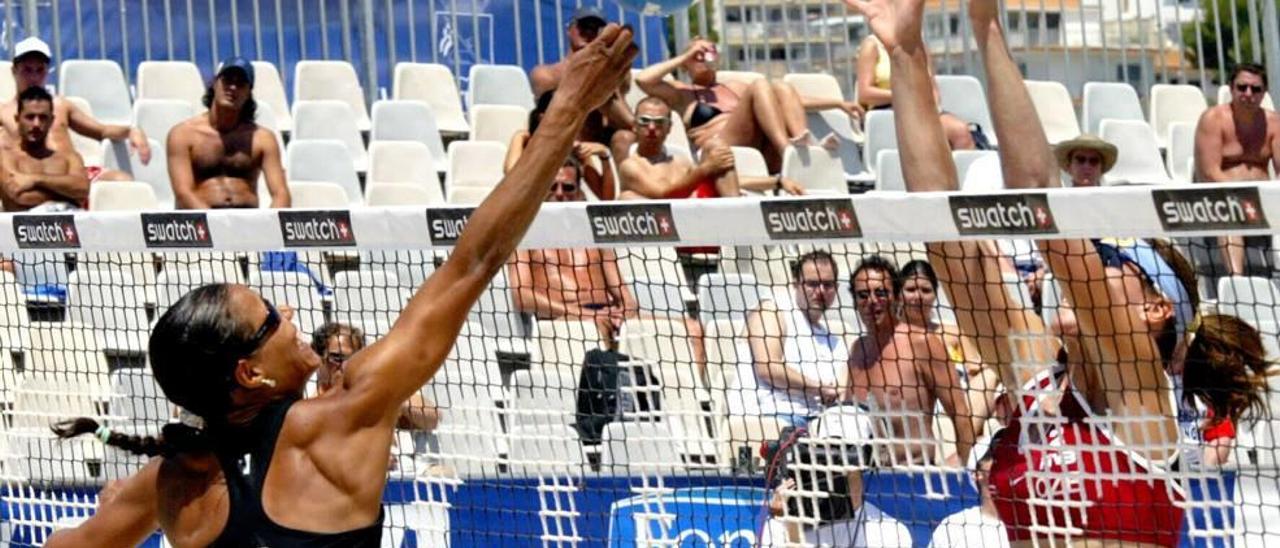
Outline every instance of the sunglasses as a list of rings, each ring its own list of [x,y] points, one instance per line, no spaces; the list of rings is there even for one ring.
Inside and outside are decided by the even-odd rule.
[[[664,127],[670,124],[670,119],[665,117],[661,117],[642,115],[637,117],[637,124],[643,126],[652,125],[660,127]]]
[[[1096,166],[1101,165],[1102,161],[1101,157],[1093,156],[1081,156],[1073,156],[1072,159],[1073,163],[1077,163],[1092,166]]]
[[[860,290],[853,293],[858,300],[865,300],[869,298],[873,295],[878,298],[886,299],[890,297],[890,293],[888,289],[883,289],[869,290]]]
[[[1260,94],[1264,92],[1264,88],[1259,85],[1237,84],[1235,88],[1237,92],[1244,93],[1250,91],[1254,94]]]
[[[267,300],[263,297],[262,301],[267,310],[267,315],[262,324],[256,331],[251,338],[246,341],[242,355],[247,356],[251,355],[259,350],[268,337],[277,330],[281,323],[281,317],[277,309]]]
[[[564,194],[570,194],[576,192],[578,186],[574,183],[553,183],[551,189],[553,193],[557,191]]]

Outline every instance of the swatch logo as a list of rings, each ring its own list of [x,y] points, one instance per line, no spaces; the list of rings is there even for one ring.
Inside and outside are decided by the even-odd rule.
[[[1166,231],[1191,231],[1238,228],[1270,228],[1262,207],[1256,186],[1239,188],[1209,188],[1154,190],[1152,196],[1161,224]]]
[[[587,213],[595,243],[641,242],[674,242],[680,239],[670,208],[669,204],[620,204],[616,205],[587,205]]]
[[[474,212],[476,208],[449,208],[447,209],[427,209],[426,215],[429,231],[429,235],[433,245],[454,245],[460,237],[470,217]]]
[[[761,209],[766,229],[771,239],[802,239],[826,237],[847,238],[861,237],[860,227],[850,199],[823,199],[821,200],[773,200],[761,202]]]
[[[958,195],[949,197],[949,202],[955,226],[961,235],[1007,235],[1052,234],[1058,232],[1046,195],[1040,194],[981,195]]]
[[[24,249],[59,248],[80,248],[79,236],[73,215],[16,215],[12,217],[15,238],[19,248]]]
[[[292,211],[282,210],[278,212],[282,235],[285,246],[300,247],[356,246],[356,239],[350,221],[349,212],[344,210],[318,211]]]
[[[212,238],[208,228],[207,216],[203,213],[142,213],[141,219],[146,246],[150,248],[208,248],[213,246]]]

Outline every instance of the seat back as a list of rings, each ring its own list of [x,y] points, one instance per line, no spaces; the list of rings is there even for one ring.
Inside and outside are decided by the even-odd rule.
[[[439,130],[446,133],[463,134],[469,133],[470,127],[463,110],[462,101],[454,75],[446,66],[440,64],[400,62],[396,64],[394,73],[393,98],[397,100],[415,100],[427,103],[436,116]]]
[[[143,61],[138,66],[136,76],[137,98],[162,99],[176,99],[188,101],[196,110],[203,110],[202,98],[206,90],[204,79],[195,64],[187,61]]]
[[[309,60],[298,62],[295,66],[293,85],[295,106],[296,102],[312,100],[334,100],[346,103],[354,117],[354,124],[359,131],[367,131],[370,127],[370,119],[365,103],[364,92],[353,66],[345,61],[329,61]],[[295,111],[295,125],[298,117]]]
[[[1066,86],[1056,81],[1028,81],[1024,83],[1031,98],[1041,124],[1045,131],[1048,141],[1052,144],[1072,139],[1080,135],[1081,131],[1079,120],[1076,114],[1072,98]]]
[[[89,102],[98,120],[106,124],[130,125],[132,110],[130,93],[121,67],[113,61],[104,59],[96,60],[73,59],[63,61],[59,68],[59,91],[62,95],[81,97]],[[13,97],[12,89],[10,94],[3,97]],[[163,134],[157,138],[163,139]]]

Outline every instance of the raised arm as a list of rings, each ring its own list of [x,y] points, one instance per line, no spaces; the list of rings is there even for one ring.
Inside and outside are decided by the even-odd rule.
[[[636,53],[631,32],[609,24],[594,42],[571,56],[557,94],[519,162],[473,213],[451,256],[414,294],[387,336],[355,355],[347,366],[344,381],[354,424],[374,425],[383,423],[399,414],[399,405],[435,374],[453,346],[469,311],[497,271],[503,267],[533,220],[588,113],[604,102],[622,79]]]
[[[108,483],[101,493],[98,506],[93,515],[76,527],[55,532],[43,546],[51,548],[71,548],[88,546],[132,548],[141,544],[159,528],[158,513],[158,496],[156,485],[162,459],[157,458],[152,460],[139,471],[127,478]]]
[[[151,156],[150,146],[146,134],[139,128],[123,125],[104,124],[77,108],[72,102],[66,102],[68,124],[71,130],[76,133],[98,141],[106,139],[116,141],[128,139],[130,146],[139,154],[139,158],[143,164],[148,164]]]
[[[209,204],[198,195],[195,189],[195,183],[191,160],[190,148],[191,130],[183,123],[173,128],[168,135],[166,147],[167,151],[167,167],[171,185],[175,199],[175,207],[179,209],[209,209]]]
[[[635,78],[635,83],[648,95],[661,98],[677,112],[683,112],[690,100],[684,90],[673,82],[663,79],[675,71],[696,54],[713,50],[714,46],[707,42],[700,40],[694,40],[684,52],[665,61],[650,66],[640,71]]]
[[[922,363],[917,363],[921,370],[929,388],[953,423],[956,435],[955,442],[960,463],[966,462],[976,438],[976,434],[971,411],[957,372],[948,358],[947,349],[942,337],[938,335],[921,333],[912,337],[914,355],[927,357]]]
[[[265,128],[260,127],[255,133],[255,139],[261,148],[261,171],[266,181],[268,191],[271,195],[271,208],[291,208],[291,195],[288,188],[286,176],[282,162],[282,156],[279,144],[273,132]]]

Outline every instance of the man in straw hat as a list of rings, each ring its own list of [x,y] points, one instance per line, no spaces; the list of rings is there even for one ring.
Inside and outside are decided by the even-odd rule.
[[[1114,145],[1090,134],[1083,134],[1076,138],[1059,143],[1054,150],[1059,167],[1071,177],[1071,187],[1092,187],[1101,186],[1104,174],[1113,168],[1117,160],[1118,150]]]

